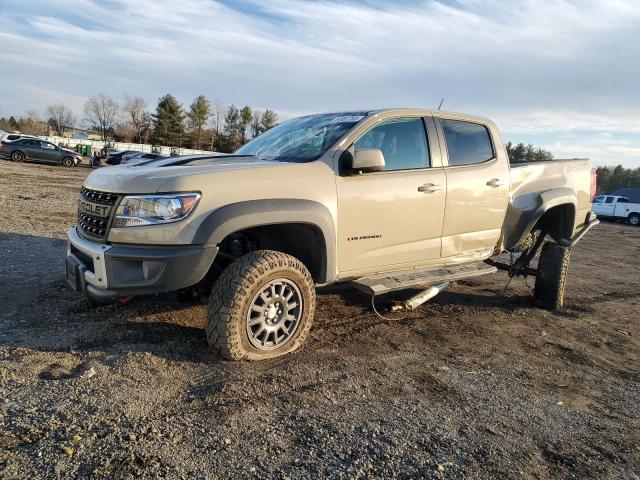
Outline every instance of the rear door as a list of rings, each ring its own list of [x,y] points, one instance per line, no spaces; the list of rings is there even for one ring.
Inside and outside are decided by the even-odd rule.
[[[614,216],[619,217],[626,217],[630,214],[629,205],[629,199],[625,197],[617,197],[614,203]]]
[[[343,175],[336,178],[338,196],[338,261],[341,277],[400,269],[407,265],[414,266],[440,258],[442,225],[446,190],[446,180],[441,164],[439,147],[434,123],[432,118],[406,116],[383,119],[369,128],[348,149],[353,152],[359,149],[376,148],[381,150],[385,159],[385,171],[351,175]]]
[[[470,256],[485,257],[493,251],[500,238],[509,200],[510,177],[508,160],[504,148],[498,146],[501,139],[496,127],[491,124],[478,123],[454,116],[448,117],[443,114],[437,120],[444,150],[443,159],[447,185],[447,192],[442,241],[442,257]]]
[[[20,140],[20,149],[24,151],[27,160],[38,160],[39,154],[39,147],[38,149],[37,141],[28,139],[30,140]]]

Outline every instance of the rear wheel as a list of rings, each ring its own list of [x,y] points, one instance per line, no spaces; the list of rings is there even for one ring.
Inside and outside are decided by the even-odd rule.
[[[636,213],[633,213],[628,216],[627,220],[630,225],[634,225],[635,226],[640,225],[640,214]]]
[[[571,252],[570,248],[560,246],[559,244],[548,242],[543,247],[539,259],[534,291],[534,296],[537,304],[542,307],[552,309],[562,308],[564,302],[564,298],[566,282]]]
[[[15,151],[11,153],[11,159],[16,162],[20,162],[24,161],[25,157],[24,153],[20,151]]]
[[[70,157],[64,157],[62,161],[62,165],[66,167],[72,167],[74,164],[74,162],[72,158]]]
[[[261,360],[280,356],[296,350],[306,339],[313,319],[316,299],[314,283],[310,273],[301,261],[289,255],[277,251],[261,250],[244,255],[227,267],[214,284],[208,307],[207,339],[211,347],[218,356],[231,360]]]

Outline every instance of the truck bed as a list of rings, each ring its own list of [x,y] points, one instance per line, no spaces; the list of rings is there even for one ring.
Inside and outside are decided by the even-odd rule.
[[[521,163],[514,163],[510,165],[511,186],[510,191],[510,203],[505,220],[505,247],[509,248],[517,243],[520,239],[516,237],[518,233],[523,231],[522,226],[526,221],[528,216],[533,214],[540,206],[541,196],[544,192],[554,189],[566,192],[567,196],[574,196],[576,204],[574,231],[582,226],[591,207],[590,191],[591,187],[591,163],[589,159],[562,159],[558,160]]]

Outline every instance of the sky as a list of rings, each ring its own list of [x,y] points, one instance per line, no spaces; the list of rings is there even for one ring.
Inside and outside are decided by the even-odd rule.
[[[199,0],[0,0],[0,116],[21,115],[32,109],[44,116],[47,104],[64,103],[81,119],[85,99],[101,92],[121,101],[125,94],[144,97],[153,109],[159,97],[170,92],[187,106],[199,94],[220,102],[277,111],[281,119],[318,112],[396,107],[436,108],[444,97],[443,109],[491,117],[500,127],[505,141],[532,143],[548,149],[558,158],[589,157],[598,165],[640,166],[640,0],[445,0],[403,1]]]

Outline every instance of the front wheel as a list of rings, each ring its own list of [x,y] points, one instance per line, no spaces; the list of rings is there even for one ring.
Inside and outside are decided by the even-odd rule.
[[[72,167],[74,164],[74,162],[72,158],[70,157],[65,157],[64,159],[63,157],[62,165],[66,167]]]
[[[640,225],[640,214],[637,213],[633,213],[629,215],[627,220],[630,225],[636,226]]]
[[[563,307],[566,282],[571,252],[570,248],[564,247],[556,243],[548,242],[543,247],[539,259],[535,284],[534,293],[535,300],[538,305],[545,308],[556,309]]]
[[[267,250],[260,250],[242,256],[225,269],[214,285],[208,305],[208,323],[206,329],[208,342],[216,355],[229,360],[261,360],[280,356],[296,350],[305,340],[311,327],[315,309],[316,297],[313,279],[304,264],[298,259],[284,253]]]

